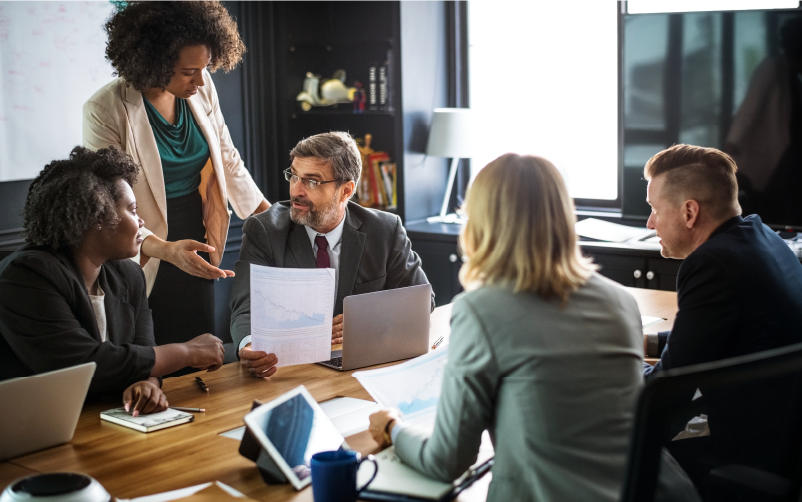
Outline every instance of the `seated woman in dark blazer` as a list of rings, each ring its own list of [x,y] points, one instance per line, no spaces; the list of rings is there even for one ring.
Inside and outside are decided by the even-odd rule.
[[[0,262],[0,380],[36,374],[92,361],[98,365],[89,389],[93,393],[123,392],[124,406],[135,414],[163,411],[168,405],[157,378],[187,366],[213,371],[222,365],[224,352],[222,341],[210,334],[204,334],[184,343],[155,347],[151,314],[147,301],[143,271],[131,258],[137,254],[142,240],[141,227],[145,224],[137,215],[135,198],[132,190],[139,168],[128,155],[111,147],[94,152],[77,146],[67,159],[50,162],[31,184],[24,209],[24,235],[28,244]]]

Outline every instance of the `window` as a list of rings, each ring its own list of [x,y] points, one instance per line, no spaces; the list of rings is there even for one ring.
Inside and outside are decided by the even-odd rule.
[[[480,125],[481,144],[472,162],[474,173],[499,155],[509,152],[539,155],[553,162],[562,172],[572,197],[579,199],[593,199],[597,206],[620,206],[618,171],[618,24],[617,5],[609,2],[561,2],[469,2],[468,22],[470,103]]]

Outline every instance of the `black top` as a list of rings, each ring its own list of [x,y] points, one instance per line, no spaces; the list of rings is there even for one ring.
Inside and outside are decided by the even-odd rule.
[[[754,353],[802,341],[802,265],[784,241],[755,214],[744,218],[737,216],[724,223],[700,246],[685,259],[679,269],[677,280],[678,312],[659,361],[652,369],[647,367],[646,374],[657,371]]]
[[[69,251],[54,251],[46,246],[27,245],[0,262],[0,380],[37,374],[93,361],[98,365],[90,386],[90,393],[120,391],[135,382],[148,378],[155,363],[153,325],[147,301],[144,276],[139,265],[130,260],[111,260],[102,265],[98,281],[105,295],[104,302],[107,324],[107,341],[102,343],[93,309],[81,274]]]
[[[660,360],[653,368],[647,366],[645,374],[754,353],[802,342],[802,265],[784,241],[755,215],[744,218],[738,216],[727,221],[682,262],[677,278],[678,312]],[[798,425],[792,418],[796,416],[792,405],[798,392],[799,378],[758,380],[749,384],[715,390],[700,388],[710,428],[710,442],[708,453],[717,459],[714,463],[743,463],[785,475],[788,468],[796,465],[796,459],[782,458],[777,449]]]

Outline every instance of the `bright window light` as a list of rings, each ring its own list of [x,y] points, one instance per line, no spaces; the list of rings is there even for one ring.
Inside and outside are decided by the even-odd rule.
[[[474,173],[499,155],[509,152],[542,156],[554,163],[563,173],[572,198],[615,200],[618,195],[618,116],[617,4],[609,2],[545,2],[473,1],[469,3],[469,55],[471,106],[480,128],[479,151],[473,158]]]
[[[689,12],[720,11],[783,9],[796,9],[799,5],[799,0],[628,0],[627,5],[627,13],[634,14]]]

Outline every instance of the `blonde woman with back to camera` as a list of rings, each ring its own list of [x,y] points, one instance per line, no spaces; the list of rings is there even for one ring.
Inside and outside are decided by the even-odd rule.
[[[573,205],[561,176],[550,162],[540,157],[505,154],[487,165],[477,176],[467,196],[466,209],[469,218],[459,241],[467,259],[459,274],[467,292],[454,299],[449,354],[435,426],[432,432],[404,424],[393,409],[371,415],[371,434],[382,445],[388,432],[399,457],[417,470],[444,481],[454,480],[476,460],[483,430],[489,430],[495,449],[495,462],[487,500],[618,501],[623,479],[635,399],[642,383],[643,342],[640,314],[634,298],[621,287],[595,273],[595,266],[580,254],[575,235]]]

